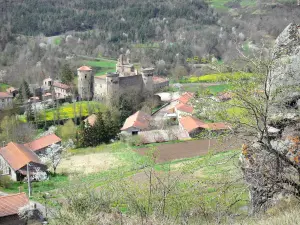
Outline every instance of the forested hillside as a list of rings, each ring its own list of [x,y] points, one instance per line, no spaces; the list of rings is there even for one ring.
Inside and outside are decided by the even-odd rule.
[[[65,63],[65,59],[77,55],[82,55],[96,57],[100,56],[115,58],[120,54],[120,49],[130,49],[132,61],[156,67],[159,74],[178,77],[178,74],[185,75],[192,73],[199,75],[205,74],[205,71],[196,71],[187,64],[187,59],[197,57],[211,60],[214,56],[221,62],[231,62],[237,56],[236,47],[242,48],[246,54],[250,54],[261,47],[263,42],[264,47],[271,43],[281,30],[291,22],[297,22],[300,13],[295,0],[285,0],[247,1],[237,0],[231,1],[207,0],[192,0],[188,1],[172,0],[166,1],[152,0],[72,0],[68,1],[64,0],[57,1],[31,0],[18,1],[12,0],[0,0],[0,70],[5,81],[17,86],[20,81],[18,78],[20,74],[27,79],[35,81],[37,76],[39,81],[46,76],[58,77],[60,66]],[[74,70],[79,63],[74,58],[69,62]]]
[[[157,33],[157,38],[161,39],[159,32],[155,32],[156,25],[162,25],[164,20],[171,31],[176,29],[176,23],[181,19],[185,19],[187,23],[200,25],[207,24],[212,24],[216,22],[216,16],[211,8],[202,0],[191,1],[187,4],[186,2],[177,0],[167,1],[160,1],[156,0],[152,1],[146,0],[142,1],[132,0],[118,1],[120,0],[113,0],[61,1],[52,0],[48,1],[40,0],[27,0],[25,1],[9,1],[1,6],[5,12],[2,16],[1,24],[10,23],[12,32],[17,34],[32,35],[37,35],[41,33],[47,36],[52,36],[60,34],[70,30],[81,31],[89,30],[95,28],[108,32],[112,32],[111,41],[117,41],[125,38],[129,41],[139,40],[144,41],[150,38],[154,38]]]

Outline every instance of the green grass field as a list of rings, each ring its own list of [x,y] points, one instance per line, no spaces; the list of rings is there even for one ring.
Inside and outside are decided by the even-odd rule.
[[[206,88],[212,93],[215,94],[222,92],[227,91],[231,89],[231,86],[227,84],[219,84],[221,85],[210,86]]]
[[[76,149],[68,151],[68,157],[72,157],[72,155],[87,155],[97,153],[109,153],[120,160],[122,162],[120,167],[106,170],[89,174],[58,174],[57,176],[53,176],[47,181],[33,183],[32,187],[33,191],[33,199],[37,200],[41,200],[42,193],[47,192],[56,197],[59,196],[59,190],[76,186],[76,184],[85,184],[96,188],[114,181],[123,180],[124,178],[128,178],[134,175],[143,173],[143,168],[151,163],[150,158],[141,155],[137,153],[135,148],[121,142],[117,142],[107,145],[101,145],[97,147]],[[163,171],[168,172],[171,168],[171,172],[177,173],[177,171],[190,171],[179,180],[179,187],[182,189],[181,182],[193,182],[194,180],[193,173],[196,177],[200,176],[201,180],[209,182],[213,180],[218,182],[229,176],[235,177],[238,172],[234,162],[238,160],[238,155],[239,151],[230,151],[226,152],[214,154],[209,154],[206,156],[183,159],[159,164],[155,164],[154,169],[159,172]],[[0,188],[0,190],[9,193],[17,193],[21,186],[21,190],[27,192],[27,183],[14,182],[9,188]],[[205,190],[212,196],[217,195],[217,189],[210,186],[204,185]],[[239,192],[243,186],[239,184],[234,188],[237,188]],[[233,159],[233,161],[225,161],[229,159]],[[142,180],[142,182],[146,182],[146,180]]]
[[[229,9],[226,5],[226,3],[233,2],[235,1],[231,0],[206,0],[207,3],[212,7],[218,10],[223,11],[227,11]],[[256,1],[246,0],[241,0],[240,5],[241,3],[241,7],[252,7],[256,6]],[[296,0],[280,0],[276,2],[285,3],[296,3]]]
[[[83,61],[82,63],[83,65],[87,65],[91,67],[92,67],[95,72],[95,76],[100,76],[105,74],[109,72],[115,72],[116,70],[116,63],[118,62],[111,60],[104,60],[106,59],[99,61]]]
[[[10,85],[4,83],[0,83],[0,90],[1,92],[5,92],[7,88],[11,87],[10,86]]]
[[[75,109],[77,118],[78,117],[80,116],[80,107],[81,109],[81,116],[87,116],[91,114],[100,110],[103,111],[106,107],[102,104],[98,102],[90,101],[91,102],[85,101],[81,102],[71,103],[68,103],[63,105],[59,107],[59,118],[62,119],[74,118],[75,117],[74,110],[74,103],[76,107]],[[46,116],[47,121],[53,120],[57,118],[57,114],[58,114],[56,109],[50,109],[44,111],[39,114],[38,119],[44,121]]]
[[[251,77],[253,75],[250,73],[244,73],[237,72],[233,73],[225,73],[209,74],[201,76],[196,76],[186,77],[181,80],[180,79],[180,83],[210,83],[221,82],[234,81],[242,79],[247,79]]]

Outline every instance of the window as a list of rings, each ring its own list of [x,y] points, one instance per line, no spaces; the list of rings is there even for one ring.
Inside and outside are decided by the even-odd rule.
[[[87,75],[85,75],[85,80],[87,77]]]
[[[132,135],[138,135],[138,131],[132,131]]]

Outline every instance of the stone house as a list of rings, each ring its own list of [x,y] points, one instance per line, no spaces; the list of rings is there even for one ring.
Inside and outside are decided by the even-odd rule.
[[[0,175],[5,176],[10,176],[13,181],[22,181],[27,175],[27,164],[30,164],[29,170],[31,176],[36,170],[34,169],[39,167],[40,171],[47,171],[47,166],[41,163],[40,159],[35,153],[25,146],[21,144],[10,142],[4,147],[0,149],[0,169],[1,173]]]
[[[43,82],[42,89],[44,94],[42,96],[44,100],[50,99],[50,95],[51,93],[51,98],[55,96],[58,99],[63,99],[72,96],[71,89],[71,87],[58,81],[56,81],[52,80],[50,77],[43,80]]]
[[[60,138],[54,134],[49,134],[51,135],[47,135],[33,141],[29,143],[24,144],[24,146],[25,146],[31,150],[37,155],[44,154],[46,149],[53,144],[61,144],[61,138]]]
[[[17,194],[12,194],[8,195],[0,196],[0,224],[7,225],[23,225],[27,224],[25,221],[20,218],[19,219],[18,213],[20,208],[25,206],[29,204],[29,200],[25,193],[19,193]]]
[[[55,95],[57,99],[63,99],[68,97],[72,95],[71,92],[71,87],[68,85],[61,83],[57,81],[54,81],[53,84],[53,88]]]
[[[0,109],[3,109],[11,107],[13,104],[13,95],[10,94],[6,92],[0,92]]]
[[[155,92],[160,90],[164,88],[169,86],[169,79],[162,77],[157,76],[153,76],[153,88]]]
[[[139,133],[137,132],[149,130],[150,120],[151,120],[151,116],[141,111],[139,111],[127,118],[122,128],[121,129],[122,132],[124,132],[128,133],[132,135],[136,135]]]

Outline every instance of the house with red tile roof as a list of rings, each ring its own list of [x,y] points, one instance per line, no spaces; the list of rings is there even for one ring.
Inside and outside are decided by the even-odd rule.
[[[45,171],[47,170],[47,166],[42,163],[37,155],[27,147],[21,144],[13,143],[15,142],[10,142],[4,147],[0,149],[0,170],[2,174],[1,175],[5,175],[10,176],[12,180],[17,181],[22,181],[27,175],[27,164],[30,164],[29,169],[31,174],[35,173],[35,168],[40,168],[41,171]]]
[[[71,96],[71,88],[70,86],[57,81],[54,81],[53,84],[53,89],[55,93],[56,97],[56,98],[61,99],[66,98],[70,96]]]
[[[131,134],[134,135],[138,134],[138,132],[148,130],[151,118],[151,116],[146,113],[142,112],[143,111],[139,111],[127,118],[122,128],[121,129],[122,132],[126,132]]]
[[[11,93],[5,92],[0,92],[0,110],[2,109],[11,107],[13,103],[13,95],[9,94]]]
[[[180,104],[177,104],[174,108],[178,118],[183,117],[181,116],[186,116],[190,115],[190,116],[192,115],[194,111],[194,107],[191,105],[182,103],[178,103]]]
[[[192,99],[194,98],[194,93],[188,92],[186,92],[178,98],[178,100],[179,102],[184,104],[188,104],[191,100]]]
[[[153,76],[153,87],[154,91],[157,91],[164,88],[169,86],[169,79],[164,77],[157,76]]]
[[[25,193],[20,193],[16,194],[12,194],[8,195],[0,196],[0,224],[15,225],[26,224],[18,215],[19,209],[29,204],[29,200]]]
[[[33,141],[29,143],[24,144],[24,146],[25,146],[34,152],[39,155],[39,154],[43,154],[47,148],[53,144],[61,144],[61,138],[60,138],[54,134],[49,134],[51,135],[47,135]]]
[[[204,130],[208,130],[214,132],[221,132],[230,129],[230,126],[224,123],[206,123],[192,116],[187,116],[179,119],[179,125],[181,129],[189,133],[190,137],[194,137],[202,131]]]
[[[50,98],[49,96],[50,93],[52,89],[54,93],[56,98],[59,99],[63,99],[68,97],[72,95],[70,86],[62,83],[56,80],[57,81],[53,81],[50,77],[43,80],[43,85],[42,87],[45,94],[44,96],[43,94],[43,99],[44,97],[48,99]],[[46,91],[47,93],[45,93]]]
[[[181,117],[179,120],[179,125],[182,130],[188,132],[191,138],[198,134],[204,129],[203,126],[205,126],[205,122],[202,121],[197,118],[196,118],[192,116],[188,116],[184,117]]]

